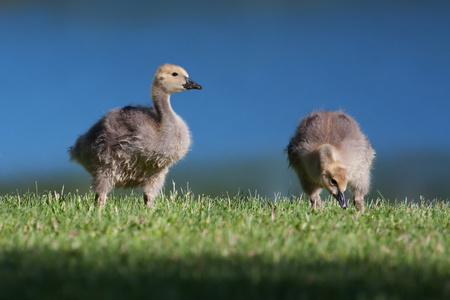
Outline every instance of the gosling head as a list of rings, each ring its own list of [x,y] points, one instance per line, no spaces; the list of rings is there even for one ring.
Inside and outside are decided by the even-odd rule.
[[[328,191],[331,194],[336,198],[342,208],[345,209],[347,208],[347,202],[345,198],[345,194],[344,193],[346,189],[348,180],[347,177],[347,172],[344,166],[339,162],[335,161],[328,164],[324,166],[321,179],[323,185]]]
[[[190,79],[186,71],[181,67],[176,65],[170,64],[162,64],[157,70],[155,74],[154,81],[154,85],[155,85],[163,89],[166,93],[171,94],[179,92],[186,90],[195,89],[202,89],[201,85],[197,84],[197,83]]]

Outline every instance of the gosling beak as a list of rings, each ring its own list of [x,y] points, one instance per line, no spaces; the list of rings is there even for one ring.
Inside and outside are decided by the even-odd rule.
[[[196,89],[201,90],[202,88],[203,87],[192,80],[190,78],[186,77],[186,83],[184,84],[183,85],[184,88],[188,90],[192,89]]]
[[[345,196],[343,192],[339,190],[339,192],[335,195],[334,196],[337,200],[339,203],[342,209],[343,207],[344,211],[347,207],[347,202],[345,198]]]

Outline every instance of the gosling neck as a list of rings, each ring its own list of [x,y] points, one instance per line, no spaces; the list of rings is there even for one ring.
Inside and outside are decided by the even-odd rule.
[[[320,146],[319,146],[317,150],[319,155],[320,165],[323,170],[329,164],[338,162],[339,160],[336,148],[333,146],[329,144],[324,144]]]
[[[170,99],[170,94],[164,91],[159,87],[153,84],[151,92],[151,96],[154,106],[155,109],[159,117],[160,121],[161,122],[168,121],[172,121],[175,117],[176,115],[171,106]]]

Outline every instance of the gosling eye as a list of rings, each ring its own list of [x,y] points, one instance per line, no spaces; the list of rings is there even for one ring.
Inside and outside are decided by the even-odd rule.
[[[331,183],[336,186],[337,186],[337,184],[336,180],[332,179],[331,178]]]
[[[175,77],[179,75],[178,74],[177,72],[173,72],[172,75],[173,76]]]

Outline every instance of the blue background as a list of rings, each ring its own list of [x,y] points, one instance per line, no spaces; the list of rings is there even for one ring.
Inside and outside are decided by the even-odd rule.
[[[170,190],[173,180],[180,186],[189,186],[197,194],[255,190],[269,197],[298,193],[299,185],[294,173],[287,169],[286,155],[282,152],[300,119],[314,109],[343,109],[357,120],[377,151],[372,195],[387,194],[390,198],[450,197],[448,181],[450,173],[450,1],[227,1],[212,4],[208,1],[130,1],[0,1],[0,131],[0,191],[5,192],[34,188],[36,181],[41,188],[65,185],[67,191],[89,188],[89,176],[80,166],[68,161],[67,148],[109,109],[130,104],[150,104],[149,89],[157,65],[168,62],[184,66],[191,78],[203,86],[204,90],[183,92],[172,96],[174,110],[188,123],[193,135],[193,147],[184,160],[172,168],[166,186]]]

